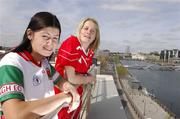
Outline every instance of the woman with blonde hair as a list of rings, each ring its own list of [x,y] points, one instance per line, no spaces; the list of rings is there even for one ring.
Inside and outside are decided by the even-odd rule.
[[[64,41],[61,45],[58,51],[58,53],[55,67],[58,72],[72,84],[76,87],[78,92],[81,96],[82,98],[83,90],[83,85],[94,82],[96,81],[95,77],[89,74],[88,73],[88,69],[89,70],[92,64],[92,59],[94,55],[94,53],[97,49],[99,45],[100,41],[100,32],[98,23],[95,19],[91,18],[86,18],[81,21],[77,30],[76,36],[71,36]],[[68,119],[72,118],[74,119],[78,118],[78,114],[80,113],[81,105],[82,101],[76,112],[75,116],[73,113],[75,112],[67,113],[67,108],[62,109],[59,114],[60,118],[64,119]],[[55,88],[56,93],[59,93],[59,89]],[[70,116],[74,115],[74,117]]]

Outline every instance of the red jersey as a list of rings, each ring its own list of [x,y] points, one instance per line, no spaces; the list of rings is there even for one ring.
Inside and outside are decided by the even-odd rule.
[[[88,69],[89,71],[91,64],[92,66],[92,59],[94,55],[94,54],[93,50],[90,50],[86,53],[83,49],[80,42],[77,37],[73,36],[70,36],[69,38],[64,41],[61,45],[59,49],[55,66],[55,68],[63,77],[65,73],[64,67],[65,69],[65,66],[72,66],[75,70],[76,73],[84,74],[88,73]],[[80,106],[74,111],[68,114],[67,112],[68,108],[64,108],[58,113],[58,117],[61,119],[71,119],[72,114],[73,115],[73,119],[77,119],[81,109],[82,104],[82,100],[80,103]],[[76,89],[82,98],[83,89],[82,86],[80,86]],[[58,93],[60,92],[55,86],[55,92]],[[73,114],[75,111],[75,115]]]
[[[59,49],[58,53],[55,67],[58,72],[62,75],[64,75],[64,67],[66,66],[70,66],[74,67],[76,73],[80,73],[83,74],[87,73],[89,69],[92,64],[92,59],[94,55],[94,52],[91,50],[90,50],[86,53],[83,49],[81,45],[79,40],[74,36],[70,36],[68,39],[63,42]]]

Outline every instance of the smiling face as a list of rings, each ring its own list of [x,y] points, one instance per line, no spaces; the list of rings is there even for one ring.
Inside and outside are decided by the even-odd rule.
[[[59,37],[60,33],[59,35],[59,30],[56,28],[51,27],[48,27],[44,28],[38,31],[34,32],[32,30],[28,29],[27,31],[28,37],[31,42],[32,48],[32,55],[38,57],[47,57],[51,55],[54,51],[58,42]]]
[[[82,44],[85,44],[89,46],[95,39],[96,37],[96,31],[97,27],[95,23],[94,22],[89,20],[90,21],[86,21],[83,26],[81,30],[80,29],[79,37]]]

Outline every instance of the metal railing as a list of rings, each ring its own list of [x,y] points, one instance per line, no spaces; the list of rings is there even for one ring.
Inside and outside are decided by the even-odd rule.
[[[83,92],[82,99],[81,97],[82,104],[81,108],[80,113],[78,113],[77,119],[86,119],[86,118],[88,114],[88,112],[90,108],[90,103],[92,95],[92,91],[93,92],[95,87],[95,83],[91,83],[93,84],[88,84],[84,85],[83,90],[84,88]],[[97,65],[93,65],[89,71],[88,71],[91,75],[96,76],[97,72],[96,68],[94,67]],[[73,119],[77,111],[76,109],[73,113],[72,117],[70,118]]]
[[[81,119],[86,118],[87,115],[90,107],[88,106],[90,106],[91,94],[91,93],[94,88],[94,84],[88,84],[84,86],[84,90],[82,98],[82,105],[80,113],[78,115],[78,119]],[[74,116],[76,112],[76,110],[73,114],[73,115],[71,119],[73,119]]]

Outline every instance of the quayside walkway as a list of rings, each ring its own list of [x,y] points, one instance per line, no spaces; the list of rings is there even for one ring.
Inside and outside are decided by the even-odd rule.
[[[126,78],[122,79],[121,80],[122,85],[123,83],[123,88],[128,100],[131,104],[134,109],[135,107],[135,110],[138,114],[140,119],[174,119],[174,115],[172,115],[156,100],[152,97],[141,90],[131,88],[129,84],[130,81]]]

